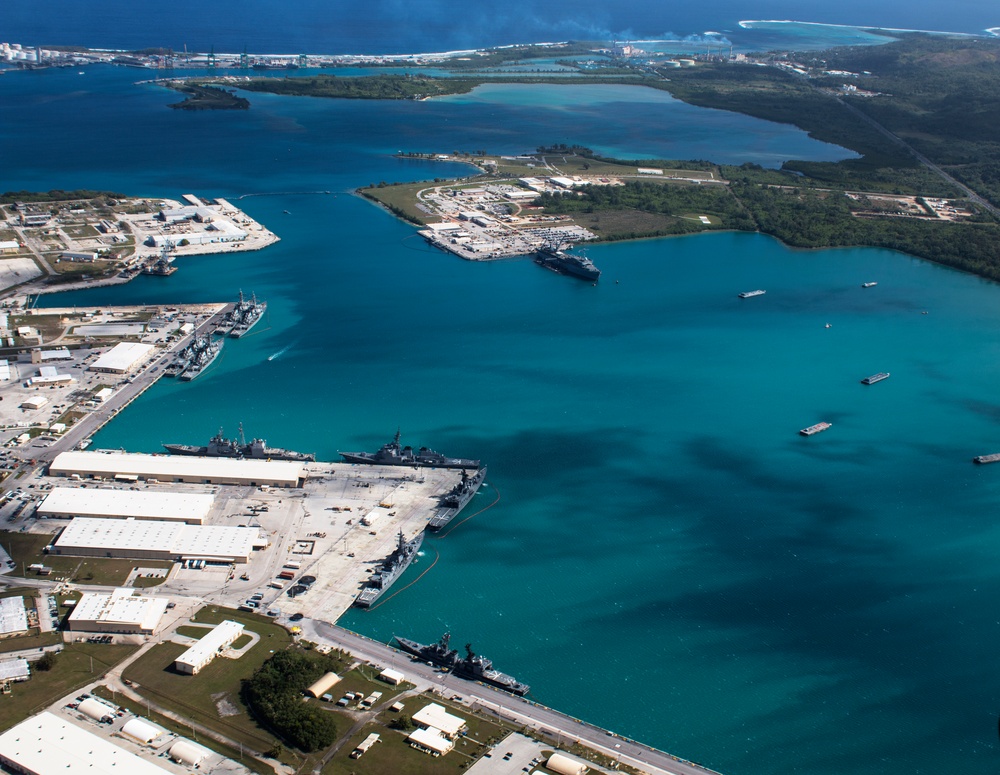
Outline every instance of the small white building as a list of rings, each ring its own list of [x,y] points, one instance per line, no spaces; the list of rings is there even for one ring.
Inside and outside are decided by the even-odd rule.
[[[6,240],[4,241],[0,241],[0,253],[16,253],[20,248],[19,242],[12,240]]]
[[[43,407],[49,403],[48,399],[42,396],[36,396],[25,399],[21,402],[20,407],[25,409],[36,410]]]
[[[584,775],[589,771],[589,767],[585,763],[559,752],[555,752],[549,758],[546,763],[545,767],[558,775]]]
[[[407,742],[414,748],[437,757],[445,755],[454,748],[454,743],[446,738],[436,729],[421,728],[414,731],[407,738]]]
[[[380,735],[377,733],[371,733],[354,749],[350,755],[351,758],[358,759],[368,751],[372,746],[381,741]]]
[[[85,592],[74,608],[68,619],[68,629],[74,631],[149,635],[154,634],[169,602],[168,598],[160,597],[135,596],[132,588],[119,588],[110,594]]]
[[[130,342],[122,342],[101,356],[88,368],[93,371],[122,374],[132,372],[140,366],[156,348],[152,345]]]
[[[387,668],[379,674],[378,678],[394,686],[398,685],[404,681],[404,674],[396,670]]]
[[[174,667],[178,672],[190,675],[195,675],[203,668],[214,660],[216,656],[235,641],[243,632],[244,624],[227,619],[213,628],[196,643],[175,660]]]

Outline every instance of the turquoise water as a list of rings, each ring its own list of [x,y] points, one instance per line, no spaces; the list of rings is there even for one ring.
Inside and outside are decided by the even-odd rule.
[[[344,625],[385,641],[395,633],[430,641],[447,629],[532,686],[537,700],[729,773],[996,772],[997,687],[993,677],[1000,538],[992,513],[1000,490],[1000,466],[972,466],[971,456],[1000,450],[1000,297],[996,285],[884,250],[792,251],[761,235],[725,234],[592,247],[589,254],[605,273],[598,288],[546,272],[526,260],[474,265],[431,250],[408,227],[346,192],[362,182],[452,175],[462,166],[396,161],[393,151],[471,148],[522,151],[543,142],[576,141],[618,153],[741,160],[843,156],[793,130],[676,105],[658,94],[491,86],[465,97],[412,105],[261,98],[247,114],[186,114],[161,107],[175,96],[153,87],[132,87],[127,71],[101,69],[1,78],[0,143],[20,151],[6,159],[6,188],[101,187],[162,196],[268,194],[241,199],[240,204],[284,239],[262,253],[184,258],[172,278],[140,278],[127,286],[51,297],[45,303],[187,302],[230,298],[240,286],[269,300],[269,317],[249,337],[229,344],[209,374],[186,386],[162,380],[98,435],[94,445],[155,452],[163,442],[199,443],[222,425],[331,459],[339,448],[374,449],[401,426],[406,440],[490,463],[490,483],[469,510],[500,502],[444,538],[428,540],[409,580],[440,556],[430,574],[373,612],[345,614]],[[822,419],[834,427],[808,440],[796,431]],[[868,388],[859,379],[884,369],[893,377]],[[737,292],[766,287],[766,296],[739,301]],[[703,155],[700,133],[716,137]]]

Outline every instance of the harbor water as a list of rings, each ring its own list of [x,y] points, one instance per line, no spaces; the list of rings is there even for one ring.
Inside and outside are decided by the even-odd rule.
[[[728,773],[803,773],[996,772],[998,691],[994,677],[1000,535],[993,518],[1000,487],[1000,466],[974,466],[971,457],[1000,450],[1000,287],[890,251],[793,251],[762,235],[728,233],[590,247],[589,255],[604,273],[597,287],[543,270],[526,259],[474,265],[428,248],[410,227],[348,192],[362,183],[448,177],[464,166],[393,159],[395,150],[486,149],[517,153],[547,142],[577,142],[624,154],[779,163],[782,158],[840,158],[847,154],[792,129],[627,93],[616,104],[577,86],[572,99],[554,86],[527,95],[508,89],[425,103],[325,102],[253,95],[250,112],[192,114],[163,107],[177,95],[133,84],[134,71],[96,69],[3,75],[0,138],[8,149],[4,184],[9,189],[91,188],[154,196],[226,196],[283,238],[260,253],[181,258],[170,278],[140,277],[128,285],[45,298],[48,305],[228,301],[241,289],[269,301],[267,316],[248,337],[229,343],[209,372],[190,384],[161,380],[97,436],[93,446],[157,452],[163,442],[202,443],[222,425],[330,460],[339,449],[375,449],[401,428],[404,441],[489,463],[490,478],[465,515],[497,503],[442,537],[429,537],[401,586],[440,559],[425,577],[371,612],[350,611],[340,623],[382,641],[396,633],[429,643],[446,630],[531,686],[535,700]],[[698,123],[717,137],[711,154],[698,144]],[[809,439],[797,431],[822,420],[833,427]],[[869,387],[859,381],[882,370],[892,377]],[[736,294],[759,288],[767,294],[742,300]]]

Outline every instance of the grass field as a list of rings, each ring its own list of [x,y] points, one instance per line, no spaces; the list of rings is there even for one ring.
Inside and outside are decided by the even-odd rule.
[[[212,631],[203,627],[185,626],[180,626],[176,628],[177,634],[195,639],[196,640],[200,639]]]
[[[164,643],[155,647],[126,669],[124,677],[134,682],[136,690],[154,702],[195,721],[257,752],[267,751],[275,744],[276,738],[258,725],[248,714],[240,698],[241,681],[251,676],[274,651],[288,648],[292,643],[291,635],[265,618],[226,609],[207,607],[198,612],[197,621],[203,623],[217,623],[227,619],[237,620],[261,636],[261,640],[238,660],[217,658],[193,677],[173,672],[173,662],[187,647],[172,643]],[[287,761],[296,761],[290,754]],[[182,628],[193,631],[202,628]]]
[[[131,712],[183,737],[209,748],[234,761],[240,762],[254,772],[264,775],[273,775],[274,771],[272,767],[256,759],[244,751],[226,745],[203,735],[199,736],[189,727],[175,721],[154,711],[149,711],[146,707],[100,685],[95,689],[94,694],[127,709]]]
[[[0,695],[0,730],[5,730],[51,704],[61,697],[101,677],[113,666],[133,653],[138,647],[130,645],[73,643],[67,645],[58,657],[54,668],[49,671],[32,671],[32,677],[26,682],[13,684],[10,695]]]
[[[62,635],[58,632],[41,633],[37,628],[31,628],[27,634],[0,639],[0,653],[7,653],[26,649],[37,648],[57,644],[63,641]]]

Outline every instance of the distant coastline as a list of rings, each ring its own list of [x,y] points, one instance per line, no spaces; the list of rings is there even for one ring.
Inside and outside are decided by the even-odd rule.
[[[752,19],[738,21],[739,27],[750,30],[757,29],[754,25],[792,25],[811,26],[838,29],[849,29],[861,31],[899,33],[910,34],[914,33],[934,35],[957,36],[975,38],[981,36],[976,33],[915,29],[874,26],[841,24],[814,22],[786,19],[782,20],[772,19]],[[993,27],[982,30],[993,37],[1000,36],[1000,27]]]

